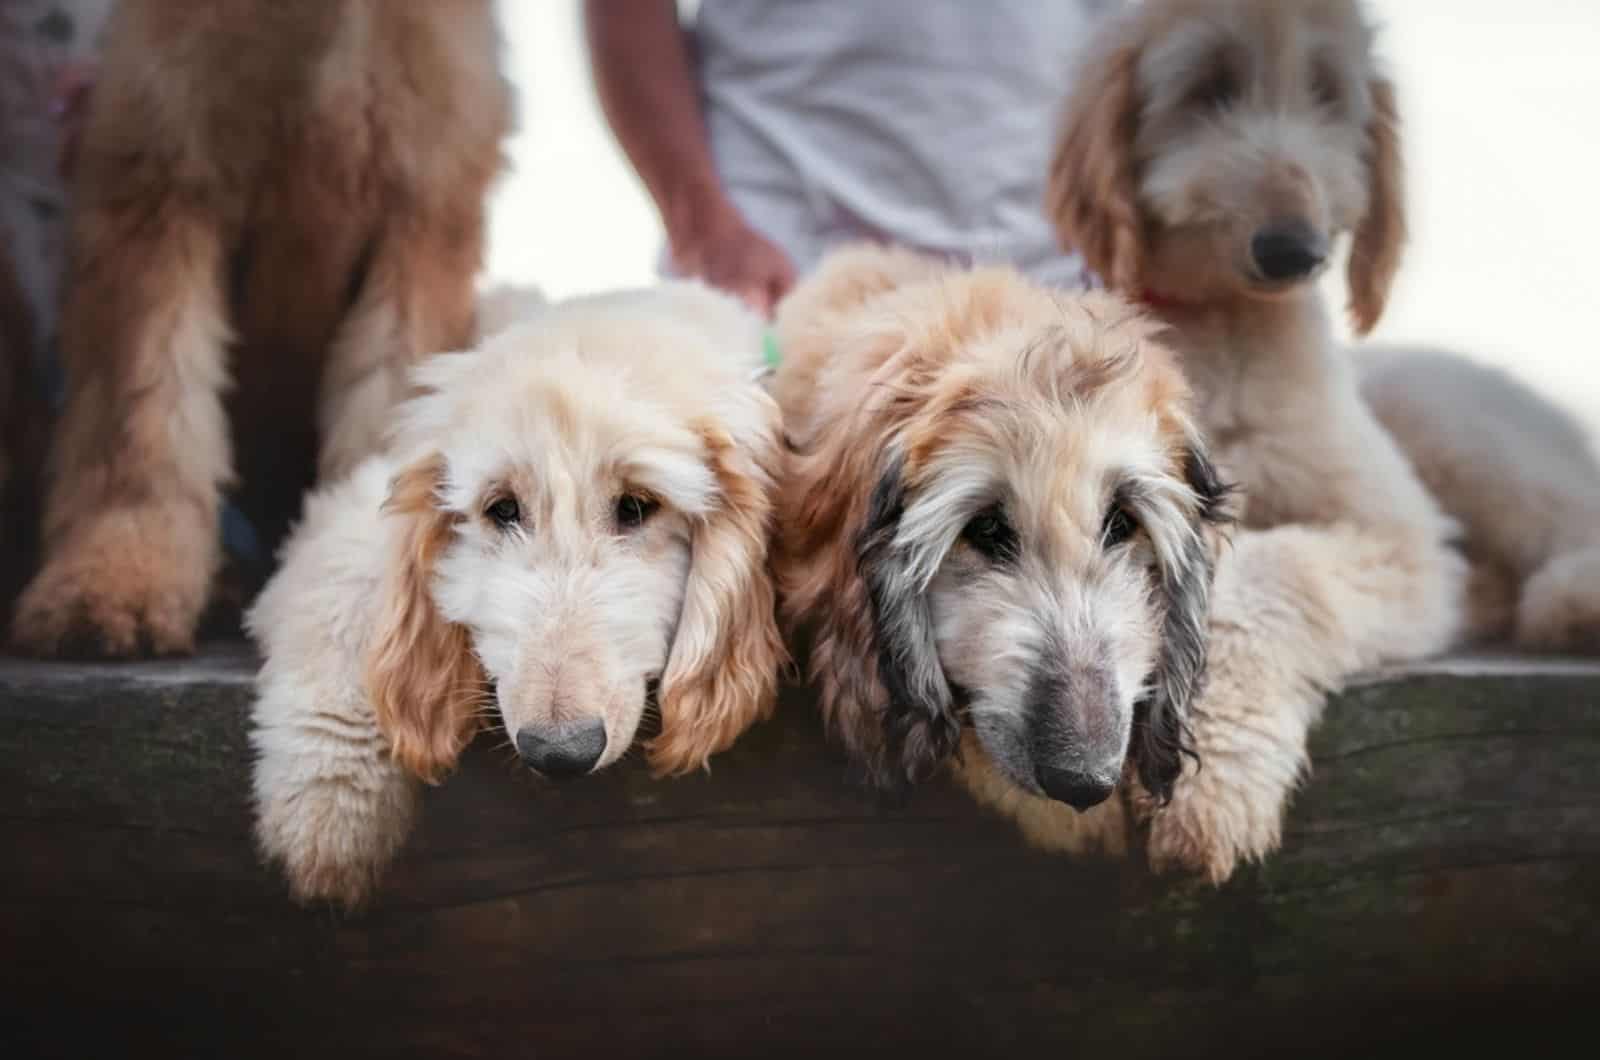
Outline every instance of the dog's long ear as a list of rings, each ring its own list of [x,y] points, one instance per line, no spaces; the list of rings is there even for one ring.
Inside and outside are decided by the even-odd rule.
[[[438,508],[437,497],[445,467],[440,457],[419,460],[394,478],[384,509],[388,518],[404,521],[395,535],[382,589],[381,613],[367,648],[366,683],[380,728],[388,740],[394,760],[429,784],[439,782],[452,768],[477,728],[477,710],[486,680],[471,647],[468,630],[445,621],[436,608],[430,590],[434,564],[452,534],[452,517]]]
[[[748,727],[771,713],[775,702],[778,674],[787,659],[777,625],[769,553],[774,508],[773,491],[779,460],[779,413],[765,393],[752,396],[761,403],[761,427],[749,437],[735,438],[723,425],[705,424],[700,428],[711,468],[719,487],[719,507],[695,527],[691,543],[692,555],[680,620],[660,689],[661,730],[648,751],[656,774],[677,774],[704,767],[711,755],[730,746]]]
[[[954,751],[961,733],[952,695],[938,655],[934,627],[924,588],[912,571],[906,551],[896,540],[903,511],[905,487],[900,458],[888,456],[873,491],[864,522],[856,537],[857,568],[870,609],[877,673],[885,697],[881,709],[882,741],[876,771],[880,785],[891,789],[923,780]]]
[[[1193,702],[1203,689],[1206,666],[1210,596],[1219,526],[1229,520],[1226,504],[1230,489],[1221,481],[1202,448],[1197,442],[1186,449],[1183,475],[1197,502],[1181,550],[1161,565],[1160,590],[1164,605],[1161,648],[1153,688],[1138,708],[1133,736],[1133,755],[1141,783],[1149,793],[1164,803],[1169,800],[1185,756],[1194,757],[1190,721]]]
[[[1380,319],[1399,266],[1407,236],[1403,157],[1400,139],[1400,122],[1394,84],[1386,78],[1374,77],[1369,83],[1371,114],[1367,126],[1365,164],[1369,206],[1355,233],[1348,260],[1349,314],[1353,329],[1361,336],[1370,332]]]
[[[1131,40],[1123,40],[1107,51],[1087,56],[1076,81],[1077,87],[1068,96],[1047,180],[1046,210],[1066,248],[1080,252],[1089,268],[1115,290],[1134,293],[1141,287],[1143,232],[1137,197],[1134,146],[1140,107],[1136,78],[1137,52]]]

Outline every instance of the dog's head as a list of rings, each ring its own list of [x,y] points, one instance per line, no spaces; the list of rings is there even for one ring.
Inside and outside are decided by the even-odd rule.
[[[440,355],[416,372],[422,393],[402,411],[399,435],[409,458],[395,479],[385,508],[391,539],[381,616],[367,659],[367,685],[396,760],[431,781],[448,771],[492,703],[522,760],[552,779],[592,772],[617,760],[629,749],[652,694],[658,694],[662,729],[649,751],[658,773],[700,768],[772,705],[781,658],[767,558],[770,494],[779,445],[776,407],[749,375],[760,356],[760,325],[696,288],[640,297],[643,307],[621,300],[580,302],[499,334],[476,352]]]
[[[955,749],[964,721],[1003,775],[1022,789],[1085,809],[1107,798],[1131,763],[1149,792],[1168,796],[1187,747],[1188,712],[1203,673],[1212,552],[1224,492],[1188,419],[1186,386],[1146,321],[1119,299],[1101,293],[1062,302],[1002,269],[898,289],[862,310],[834,341],[835,356],[860,368],[860,378],[833,390],[843,410],[794,455],[786,505],[783,586],[789,609],[814,626],[811,667],[833,728],[879,783],[892,789],[921,780]]]
[[[1114,287],[1129,294],[1149,290],[1181,299],[1271,298],[1313,282],[1325,268],[1337,236],[1354,233],[1347,265],[1351,320],[1361,334],[1372,330],[1382,312],[1405,239],[1401,159],[1394,86],[1375,66],[1372,31],[1355,0],[1150,0],[1111,22],[1090,46],[1068,101],[1050,175],[1048,208],[1064,240]]]

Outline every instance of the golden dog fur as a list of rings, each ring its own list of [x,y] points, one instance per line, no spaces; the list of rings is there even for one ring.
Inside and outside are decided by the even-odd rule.
[[[314,462],[324,477],[338,476],[378,446],[387,411],[403,393],[405,368],[424,353],[464,346],[472,335],[473,283],[482,252],[484,201],[512,118],[509,90],[498,69],[498,36],[490,0],[434,0],[420,4],[341,0],[285,0],[279,3],[122,0],[107,28],[103,64],[77,153],[61,342],[70,393],[53,442],[44,526],[45,563],[19,602],[13,638],[27,652],[123,655],[188,651],[219,560],[219,492],[240,473],[295,503]]]

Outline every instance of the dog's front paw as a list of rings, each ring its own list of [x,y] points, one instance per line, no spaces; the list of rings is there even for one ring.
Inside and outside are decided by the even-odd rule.
[[[341,849],[337,841],[324,835],[278,851],[272,858],[281,865],[293,899],[301,905],[331,904],[352,912],[361,909],[375,891],[383,862],[371,851]]]
[[[1147,855],[1153,871],[1199,873],[1216,886],[1226,882],[1241,864],[1259,861],[1278,848],[1288,790],[1270,790],[1273,785],[1230,782],[1225,770],[1209,764],[1205,769],[1185,775],[1179,782],[1169,803],[1159,807],[1147,801],[1143,807],[1148,819]]]
[[[158,511],[115,510],[103,513],[92,524],[76,529],[53,553],[19,599],[12,629],[13,644],[22,652],[43,657],[121,657],[186,654],[193,650],[195,628],[205,600],[215,553],[214,543],[204,540],[194,550],[185,549],[181,529]]]
[[[269,747],[258,761],[256,779],[256,836],[264,858],[282,868],[294,899],[303,904],[331,903],[353,911],[366,903],[408,834],[417,809],[417,787],[374,749],[342,743],[332,748],[312,736],[293,749]]]

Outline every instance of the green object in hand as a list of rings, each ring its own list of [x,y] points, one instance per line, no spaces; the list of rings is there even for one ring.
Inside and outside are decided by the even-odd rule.
[[[765,360],[768,366],[774,368],[778,367],[781,362],[781,352],[777,338],[774,332],[769,329],[765,331],[763,344]]]

